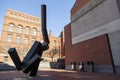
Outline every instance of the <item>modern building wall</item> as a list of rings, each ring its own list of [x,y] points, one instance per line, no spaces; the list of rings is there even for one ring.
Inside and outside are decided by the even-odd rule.
[[[72,9],[71,10],[71,15],[75,14],[75,13],[85,5],[90,1],[92,0],[76,0],[76,1]]]
[[[73,22],[71,23],[72,35],[72,43],[75,44],[75,43],[90,39],[95,37],[101,35],[108,33],[108,32],[106,31],[110,29],[111,29],[111,27],[106,25],[104,25],[120,18],[120,16],[118,8],[116,1],[112,0],[91,0],[91,2],[87,4],[81,9],[73,15],[71,15],[71,19]],[[105,29],[107,28],[107,30]],[[99,2],[96,2],[97,1]]]
[[[111,48],[113,59],[115,66],[117,74],[118,73],[120,73],[120,60],[119,62],[120,58],[120,44],[119,46],[120,42],[120,30],[117,30],[117,31],[110,33],[109,32],[109,37]],[[119,26],[120,28],[120,25]]]
[[[110,71],[106,69],[109,69],[107,68],[112,69],[112,65],[110,52],[109,45],[107,41],[108,39],[107,40],[107,35],[103,35],[99,37],[94,38],[90,40],[82,41],[84,42],[78,43],[73,45],[71,40],[71,29],[70,25],[66,27],[65,28],[65,50],[66,64],[66,68],[68,69],[72,68],[70,67],[71,65],[71,63],[76,62],[77,66],[80,62],[84,62],[85,65],[87,65],[87,62],[90,61],[94,61],[94,65],[96,66],[95,69],[97,69],[101,67],[105,69],[102,70],[102,69],[97,70],[95,70],[99,72],[101,70],[101,72],[106,70],[106,72],[108,72]],[[112,70],[109,72],[113,72]]]
[[[115,68],[117,73],[119,73],[120,69],[119,57],[120,57],[119,51],[120,49],[119,42],[120,44],[119,38],[120,40],[120,23],[119,25],[120,18],[119,7],[117,2],[120,2],[117,0],[76,0],[76,2],[74,6],[71,11],[71,22],[69,25],[65,26],[65,46],[66,64],[66,68],[69,69],[70,69],[70,64],[74,62],[78,63],[80,62],[84,62],[86,65],[88,61],[93,61],[95,65],[95,71],[98,72],[115,72]]]

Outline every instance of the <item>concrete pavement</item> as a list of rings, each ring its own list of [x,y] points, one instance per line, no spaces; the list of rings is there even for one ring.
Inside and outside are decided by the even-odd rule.
[[[1,71],[0,74],[0,80],[120,80],[120,74],[116,74],[102,73],[93,73],[83,72],[79,72],[67,70],[52,69],[42,68],[44,69],[40,69],[38,72],[37,76],[33,78],[32,78],[25,74],[21,72],[17,71]]]

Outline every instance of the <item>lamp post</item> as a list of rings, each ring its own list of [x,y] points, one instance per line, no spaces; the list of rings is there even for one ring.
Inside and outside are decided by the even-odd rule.
[[[58,48],[59,56],[59,60],[60,58],[60,44]]]

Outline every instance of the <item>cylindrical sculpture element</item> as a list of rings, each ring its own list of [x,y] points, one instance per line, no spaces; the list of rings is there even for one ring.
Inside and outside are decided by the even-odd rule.
[[[47,42],[49,45],[49,40],[47,31],[46,24],[47,26],[46,21],[46,5],[42,4],[44,5],[41,5],[41,16],[42,20],[41,18],[42,31],[44,42]]]

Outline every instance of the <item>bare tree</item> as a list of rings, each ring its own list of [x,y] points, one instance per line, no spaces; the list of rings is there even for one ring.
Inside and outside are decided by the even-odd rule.
[[[49,50],[49,55],[51,59],[52,57],[52,61],[53,63],[53,58],[54,58],[57,53],[58,55],[58,49],[57,48],[53,48]]]

